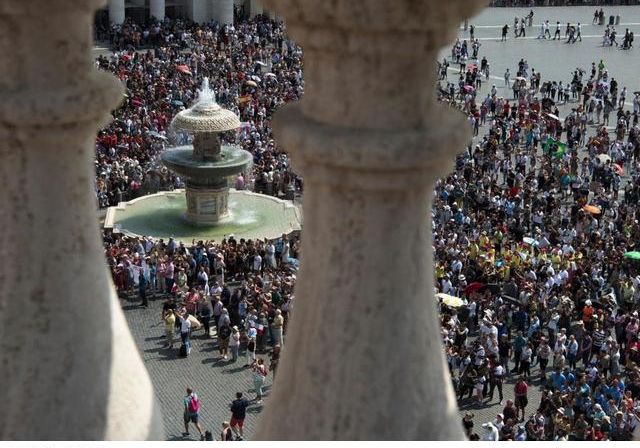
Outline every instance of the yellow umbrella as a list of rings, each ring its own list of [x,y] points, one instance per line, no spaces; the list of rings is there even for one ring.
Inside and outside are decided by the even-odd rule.
[[[442,293],[438,293],[435,297],[441,298],[443,303],[447,306],[449,307],[456,308],[462,306],[464,303],[462,299],[461,298]]]

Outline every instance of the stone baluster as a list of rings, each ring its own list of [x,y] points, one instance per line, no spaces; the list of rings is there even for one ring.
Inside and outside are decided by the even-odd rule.
[[[251,18],[255,17],[255,16],[263,13],[263,10],[262,5],[260,0],[250,0],[249,5],[250,12],[250,16]]]
[[[305,95],[299,103],[286,106],[277,113],[274,124],[278,141],[290,152],[295,169],[304,176],[305,190],[301,269],[298,278],[295,307],[273,391],[259,425],[258,439],[463,439],[463,432],[443,353],[434,297],[430,207],[434,181],[452,169],[455,156],[470,139],[470,131],[462,114],[435,104],[436,59],[440,48],[453,39],[461,21],[475,13],[485,0],[416,1],[410,0],[323,1],[309,0],[263,0],[265,8],[283,15],[290,36],[303,47],[305,63]]]
[[[154,17],[158,20],[162,21],[165,17],[165,12],[166,7],[165,0],[150,0],[149,6],[150,10],[150,17]]]
[[[125,19],[125,0],[108,0],[109,21],[114,24],[118,25],[123,23]]]
[[[0,440],[26,439],[81,440],[164,438],[151,384],[128,329],[106,267],[96,214],[94,183],[95,136],[98,126],[110,120],[108,112],[116,107],[123,95],[122,85],[113,77],[94,68],[91,53],[91,26],[94,12],[105,0],[2,0],[0,4],[0,177],[0,346],[0,373],[3,383],[0,393]]]
[[[213,0],[212,6],[213,10],[213,20],[218,22],[221,25],[233,25],[234,15],[234,0]]]

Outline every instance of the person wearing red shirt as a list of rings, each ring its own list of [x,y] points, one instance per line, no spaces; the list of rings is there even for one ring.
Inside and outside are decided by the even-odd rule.
[[[515,400],[516,412],[516,416],[518,419],[521,409],[522,413],[522,419],[519,421],[524,421],[525,417],[525,410],[528,403],[527,393],[528,391],[528,386],[523,376],[521,376],[516,383],[514,387]]]

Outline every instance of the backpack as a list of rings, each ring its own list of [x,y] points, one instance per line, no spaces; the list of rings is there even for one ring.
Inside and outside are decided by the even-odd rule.
[[[198,413],[200,409],[200,404],[199,400],[195,394],[194,394],[189,398],[188,409],[189,413],[192,414]]]
[[[225,325],[226,326],[221,327],[218,333],[218,336],[222,339],[228,339],[231,333],[231,328],[230,330],[229,326]]]

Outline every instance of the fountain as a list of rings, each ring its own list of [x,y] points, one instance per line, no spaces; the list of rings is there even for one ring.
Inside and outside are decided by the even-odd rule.
[[[198,225],[216,224],[229,216],[228,199],[229,194],[228,177],[240,172],[252,161],[252,155],[248,152],[232,145],[222,145],[218,133],[234,130],[240,127],[239,118],[231,111],[222,108],[215,102],[215,93],[209,88],[208,78],[204,78],[202,89],[194,106],[177,114],[170,125],[175,129],[194,134],[193,146],[184,146],[165,151],[162,158],[164,164],[185,179],[187,209],[186,218],[191,222]]]
[[[228,185],[229,177],[238,174],[248,167],[252,161],[252,154],[234,145],[222,144],[218,134],[240,128],[239,117],[217,104],[213,90],[209,86],[208,78],[204,78],[197,100],[193,106],[177,114],[170,125],[173,129],[194,134],[193,144],[167,149],[162,156],[163,164],[181,176],[185,181],[185,191],[162,192],[125,202],[109,209],[105,219],[105,228],[111,228],[132,236],[143,235],[161,237],[173,236],[181,240],[204,239],[219,240],[231,234],[246,238],[274,238],[300,229],[300,212],[292,202],[250,192],[230,190]]]

